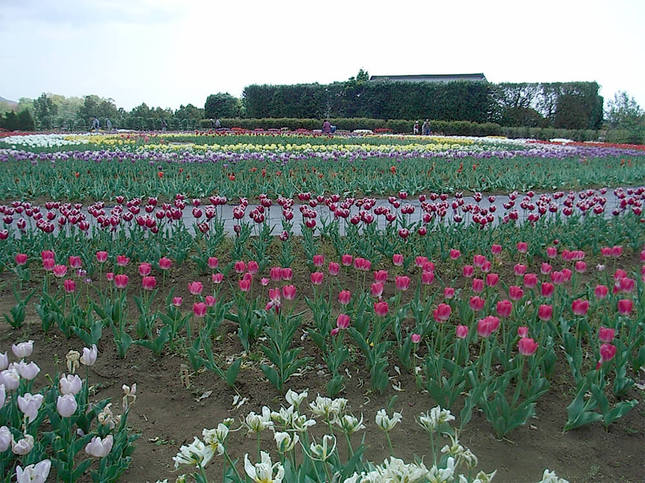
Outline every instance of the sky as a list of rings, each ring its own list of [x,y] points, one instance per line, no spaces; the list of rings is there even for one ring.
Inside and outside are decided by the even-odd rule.
[[[34,98],[45,92],[78,97],[91,94],[113,99],[118,106],[128,109],[140,104],[174,108],[190,103],[202,108],[207,95],[223,91],[240,97],[245,86],[255,84],[327,83],[346,80],[363,68],[373,75],[484,73],[490,82],[537,82],[598,81],[606,102],[623,89],[645,108],[645,0],[542,0],[538,1],[466,0],[383,1],[343,0],[293,1],[141,0],[0,0],[0,96],[15,101],[22,97]]]

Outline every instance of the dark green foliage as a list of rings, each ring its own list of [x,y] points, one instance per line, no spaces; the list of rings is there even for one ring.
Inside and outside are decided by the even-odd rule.
[[[214,119],[228,117],[235,117],[239,116],[240,112],[238,101],[238,99],[227,93],[220,93],[216,94],[212,94],[207,97],[204,108],[204,113],[207,118]]]

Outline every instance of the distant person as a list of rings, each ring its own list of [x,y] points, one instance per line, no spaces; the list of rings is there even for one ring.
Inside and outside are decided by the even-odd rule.
[[[415,121],[415,123],[413,127],[413,133],[414,135],[418,135],[420,134],[420,130],[419,121]]]
[[[333,125],[331,125],[331,134],[334,134],[336,131],[337,130],[337,126]]]
[[[91,123],[91,131],[98,131],[100,127],[99,121],[97,117],[93,117]]]
[[[422,127],[422,133],[424,136],[429,135],[430,135],[431,131],[430,128],[430,124],[428,119],[426,119],[423,124]]]
[[[106,128],[108,132],[111,132],[112,130],[112,124],[110,119],[108,117],[106,120]]]
[[[167,129],[167,123],[165,119],[162,119],[161,126],[162,126],[162,130],[164,133]]]
[[[215,129],[220,129],[221,127],[221,121],[218,117],[215,122]]]
[[[327,120],[326,119],[323,123],[322,128],[322,132],[325,134],[331,134],[331,125],[329,121]]]

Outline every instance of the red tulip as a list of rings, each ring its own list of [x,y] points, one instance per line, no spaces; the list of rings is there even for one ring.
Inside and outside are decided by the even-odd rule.
[[[319,254],[313,256],[313,262],[314,266],[318,267],[322,267],[324,263],[324,256]]]
[[[259,268],[259,266],[257,262],[253,260],[252,260],[248,262],[247,267],[248,272],[254,275],[258,272]]]
[[[472,281],[472,290],[477,293],[479,293],[483,291],[484,286],[484,282],[483,280],[478,278],[474,278]]]
[[[477,254],[473,256],[473,265],[476,267],[481,268],[484,264],[486,262],[486,258],[485,256],[480,254]]]
[[[387,280],[388,276],[388,272],[385,270],[379,270],[374,272],[374,281],[376,282],[385,283]]]
[[[67,266],[63,265],[55,265],[52,270],[54,275],[58,278],[60,278],[64,277],[67,272]]]
[[[502,246],[498,244],[493,244],[491,247],[491,252],[495,255],[496,255],[500,254],[502,250]]]
[[[236,273],[240,274],[245,272],[246,268],[246,265],[244,261],[236,261],[234,265],[234,269]]]
[[[410,278],[407,276],[396,276],[395,279],[395,286],[397,290],[405,291],[409,288],[410,282]]]
[[[541,285],[541,295],[544,297],[551,297],[554,291],[554,285],[550,283],[544,281]]]
[[[150,274],[151,272],[151,265],[148,263],[142,262],[144,263],[139,264],[138,271],[141,276],[146,276]]]
[[[452,287],[445,287],[444,290],[444,298],[449,299],[453,298],[455,293],[455,289]]]
[[[464,265],[462,271],[463,276],[466,277],[470,278],[471,277],[474,275],[474,267],[471,265]]]
[[[552,272],[552,266],[548,263],[543,263],[541,264],[541,268],[540,270],[542,274],[548,274]]]
[[[424,269],[421,276],[421,280],[422,284],[426,285],[430,285],[433,281],[435,277],[434,272],[430,271],[425,271]]]
[[[282,268],[280,267],[275,266],[270,268],[270,277],[272,281],[280,281],[282,278]]]
[[[153,276],[146,276],[142,278],[142,285],[143,289],[148,290],[152,290],[155,288],[156,284],[156,278]]]
[[[452,260],[456,260],[457,259],[461,256],[461,252],[460,251],[455,249],[451,249],[449,253],[449,255]]]
[[[292,280],[293,276],[293,272],[291,268],[287,267],[288,268],[281,268],[280,275],[281,273],[281,279],[284,281],[288,281]]]
[[[486,275],[486,284],[488,287],[492,287],[496,286],[499,280],[499,275],[495,273],[490,273]]]
[[[75,281],[70,279],[66,279],[63,283],[65,292],[69,293],[73,293],[76,289],[76,285]]]
[[[353,258],[352,255],[348,254],[344,254],[341,258],[341,262],[343,266],[351,266],[353,262]]]
[[[328,266],[328,271],[330,275],[334,276],[338,275],[338,274],[340,270],[340,264],[336,262],[330,262]]]
[[[247,292],[250,290],[251,284],[251,280],[244,278],[240,280],[239,279],[238,285],[239,289],[243,292]]]
[[[108,257],[108,253],[105,251],[98,251],[97,250],[96,255],[97,262],[102,263],[106,262],[106,261]]]
[[[20,253],[15,256],[15,261],[17,265],[25,265],[28,259],[28,256],[25,254]]]
[[[518,242],[517,245],[517,251],[520,253],[526,253],[528,249],[528,244],[525,242]]]
[[[546,252],[548,257],[551,258],[555,258],[557,255],[557,247],[553,246],[549,246],[551,247],[547,247]]]
[[[532,273],[528,273],[524,275],[523,282],[525,287],[529,288],[533,288],[537,285],[538,281],[538,278],[536,274]]]
[[[583,261],[577,261],[575,264],[575,270],[579,273],[584,273],[586,270],[587,266],[585,262]]]
[[[130,258],[125,256],[126,255],[117,255],[117,265],[123,267],[127,266],[130,260]]]
[[[82,261],[80,256],[69,256],[68,261],[70,268],[76,269],[81,268],[82,264]]]
[[[209,268],[212,269],[216,269],[218,266],[218,262],[219,262],[217,257],[208,257],[207,263]]]
[[[607,297],[608,293],[608,287],[604,285],[597,285],[595,288],[594,292],[597,299],[603,299]]]

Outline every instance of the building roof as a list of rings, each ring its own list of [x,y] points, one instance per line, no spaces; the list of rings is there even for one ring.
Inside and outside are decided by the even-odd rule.
[[[475,73],[473,74],[449,74],[427,75],[375,75],[370,77],[370,81],[399,81],[406,82],[442,82],[467,81],[486,82],[486,79],[483,73]]]

